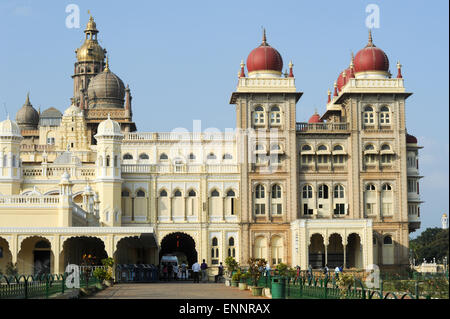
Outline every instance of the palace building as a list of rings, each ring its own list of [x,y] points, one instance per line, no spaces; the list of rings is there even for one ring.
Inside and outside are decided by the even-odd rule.
[[[302,95],[296,88],[292,61],[287,72],[283,73],[283,59],[279,52],[269,45],[264,31],[262,43],[249,54],[246,63],[242,62],[237,87],[230,100],[236,111],[236,132],[139,132],[133,120],[131,89],[111,69],[105,50],[98,43],[96,24],[91,16],[85,30],[85,42],[76,52],[71,105],[62,112],[52,107],[40,113],[33,106],[29,95],[14,120],[8,118],[0,123],[0,271],[4,272],[11,261],[24,274],[40,272],[62,273],[68,264],[80,264],[83,253],[93,254],[98,260],[112,256],[118,264],[158,263],[163,254],[176,254],[190,263],[204,259],[214,267],[231,255],[244,265],[250,257],[265,258],[272,267],[280,263],[302,267],[343,266],[347,268],[366,268],[373,263],[384,269],[397,269],[409,265],[409,233],[420,227],[420,209],[418,155],[419,146],[415,137],[407,133],[405,120],[406,100],[412,93],[406,92],[399,62],[396,76],[391,76],[388,55],[374,44],[370,32],[368,44],[354,55],[335,82],[333,94],[329,91],[326,107],[320,116],[316,111],[307,122],[296,122],[296,106]]]

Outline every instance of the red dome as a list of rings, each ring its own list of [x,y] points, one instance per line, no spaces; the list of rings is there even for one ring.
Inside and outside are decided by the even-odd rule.
[[[417,138],[415,136],[408,134],[406,136],[406,142],[412,144],[417,144]]]
[[[283,67],[283,63],[282,58],[279,52],[275,49],[270,46],[266,41],[265,32],[264,33],[263,40],[262,44],[258,47],[251,51],[247,59],[247,68],[248,72],[263,70],[268,70],[272,71],[281,72]]]
[[[316,113],[312,115],[310,119],[309,118],[308,123],[318,123],[322,122],[321,119],[320,115],[316,112]]]
[[[342,73],[342,71],[340,74],[338,78],[336,84],[337,82],[337,87],[340,92],[341,90],[341,89],[349,80],[351,76],[351,72],[350,67],[343,71],[346,75],[345,82],[344,84],[344,79]]]
[[[369,34],[369,42],[366,47],[359,51],[356,55],[354,59],[354,67],[355,73],[367,71],[378,71],[389,72],[389,61],[387,56],[384,51],[376,47],[372,42],[371,32]]]

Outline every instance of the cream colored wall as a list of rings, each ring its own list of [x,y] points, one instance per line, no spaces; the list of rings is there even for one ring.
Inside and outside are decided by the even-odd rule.
[[[28,208],[14,207],[0,207],[0,225],[4,226],[13,227],[58,227],[58,208],[32,207]]]

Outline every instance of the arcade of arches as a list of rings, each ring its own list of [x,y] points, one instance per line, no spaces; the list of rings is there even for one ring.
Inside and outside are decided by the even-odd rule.
[[[178,257],[179,262],[186,262],[190,266],[194,264],[198,259],[198,255],[194,239],[186,233],[179,232],[175,232],[165,236],[162,240],[159,255],[159,260],[161,260],[161,257],[165,255],[173,255]]]

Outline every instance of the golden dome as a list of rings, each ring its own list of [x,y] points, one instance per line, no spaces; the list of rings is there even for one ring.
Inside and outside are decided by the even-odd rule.
[[[77,60],[80,62],[85,61],[94,61],[103,62],[105,57],[105,50],[98,44],[97,37],[98,30],[96,28],[96,23],[91,15],[84,31],[85,35],[86,33],[85,41],[81,47],[75,51],[77,56]]]
[[[86,40],[82,46],[78,49],[76,51],[77,59],[79,62],[84,61],[99,61],[99,62],[103,61],[105,57],[105,53],[101,46],[99,45],[97,41],[93,40]]]

